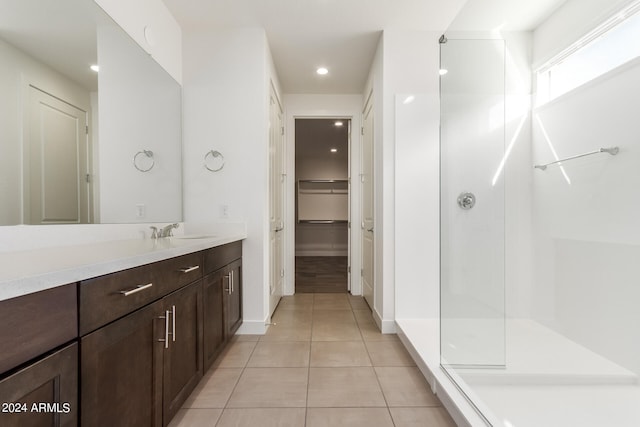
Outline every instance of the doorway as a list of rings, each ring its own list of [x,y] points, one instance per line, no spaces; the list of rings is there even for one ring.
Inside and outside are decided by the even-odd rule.
[[[349,255],[350,251],[349,224],[350,207],[349,174],[349,148],[351,120],[347,119],[308,118],[295,120],[295,293],[346,293],[350,291],[349,274]]]

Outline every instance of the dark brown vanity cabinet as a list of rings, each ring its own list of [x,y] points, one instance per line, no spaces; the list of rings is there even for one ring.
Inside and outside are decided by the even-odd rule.
[[[157,262],[0,302],[0,342],[4,343],[0,356],[0,421],[0,426],[68,427],[83,426],[133,426],[164,427],[172,419],[242,322],[242,281],[241,241]]]
[[[203,286],[204,300],[204,362],[205,370],[210,367],[242,323],[242,249],[240,241],[211,249],[205,252],[205,274]]]
[[[231,300],[240,305],[240,260],[235,260],[204,277],[207,255],[225,252],[224,246],[127,270],[80,283],[80,332],[87,332],[81,339],[81,426],[109,425],[126,426],[166,426],[177,412],[201,379],[205,370],[217,356],[241,322],[241,308],[228,309]],[[224,292],[232,284],[227,277],[236,276],[235,292]],[[233,313],[232,324],[225,321],[227,313]]]
[[[74,340],[77,336],[77,305],[76,284],[70,284],[0,302],[0,341],[3,347],[0,353],[0,426],[66,427],[76,426],[78,417],[78,347]]]
[[[163,401],[165,425],[177,412],[203,376],[203,302],[202,279],[179,290],[164,298],[164,317],[169,319],[165,324],[165,334],[168,339],[165,343],[163,355]]]
[[[81,394],[81,426],[162,426],[162,384],[164,343],[159,341],[165,337],[164,301],[157,301],[82,338],[80,358]]]
[[[202,323],[202,253],[196,253],[119,272],[80,283],[80,331],[89,333],[81,337],[81,382],[82,398],[81,423],[85,426],[107,425],[156,426],[167,425],[203,376],[202,349],[203,332]],[[122,313],[131,313],[122,317]]]
[[[237,259],[228,265],[227,270],[227,286],[224,293],[225,299],[225,331],[228,338],[232,337],[238,329],[242,323],[242,263],[241,259]]]

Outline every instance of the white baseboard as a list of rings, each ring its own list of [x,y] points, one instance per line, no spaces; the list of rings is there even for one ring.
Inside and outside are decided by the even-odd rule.
[[[264,335],[266,332],[266,325],[264,321],[251,321],[243,320],[242,324],[236,333],[240,335]]]
[[[376,324],[383,334],[391,334],[396,333],[396,325],[395,320],[385,320],[381,318],[375,308],[372,312],[373,317]]]

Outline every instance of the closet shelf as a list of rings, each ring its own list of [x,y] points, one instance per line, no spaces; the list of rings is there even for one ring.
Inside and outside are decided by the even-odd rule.
[[[345,179],[309,179],[309,180],[297,180],[297,219],[298,223],[316,224],[334,224],[348,221],[348,201],[349,181]]]

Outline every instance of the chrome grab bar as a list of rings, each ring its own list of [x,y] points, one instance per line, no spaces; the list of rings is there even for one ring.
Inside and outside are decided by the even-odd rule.
[[[611,155],[616,155],[619,151],[619,147],[611,147],[609,148],[601,148],[597,150],[569,157],[551,162],[546,164],[540,165],[535,165],[534,168],[539,169],[544,171],[548,166],[566,161],[575,159],[595,154],[603,153],[607,153]]]
[[[119,291],[119,294],[121,294],[125,296],[129,296],[131,295],[139,292],[152,287],[154,285],[151,283],[144,285],[138,285],[132,289],[128,290]]]

